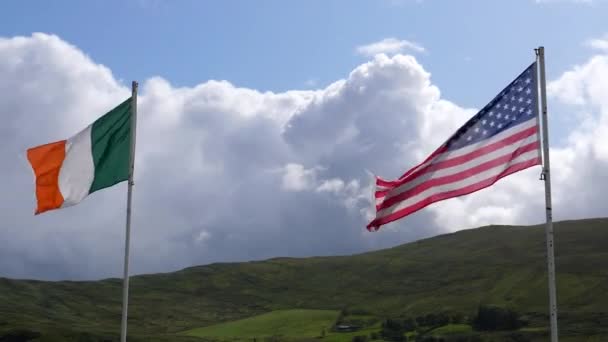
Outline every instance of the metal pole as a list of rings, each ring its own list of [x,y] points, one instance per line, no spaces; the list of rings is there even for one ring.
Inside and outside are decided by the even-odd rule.
[[[134,160],[136,136],[137,99],[138,82],[134,81],[132,82],[131,127],[131,141],[129,167],[129,169],[127,203],[126,224],[125,247],[124,264],[123,287],[122,317],[121,328],[121,342],[126,342],[127,330],[127,317],[128,301],[129,279],[129,252],[130,240],[131,212],[132,192],[134,173]]]
[[[545,184],[546,222],[546,226],[545,230],[546,234],[547,259],[548,273],[550,308],[551,342],[558,342],[557,311],[555,272],[553,231],[552,212],[551,186],[550,177],[550,167],[547,112],[544,49],[542,46],[537,49],[537,54],[539,62],[540,80],[541,104],[542,132],[543,158],[543,165],[542,178]]]

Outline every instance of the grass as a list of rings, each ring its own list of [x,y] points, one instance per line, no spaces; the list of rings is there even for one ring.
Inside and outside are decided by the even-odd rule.
[[[235,341],[250,341],[254,338],[261,339],[265,337],[278,336],[295,339],[310,338],[317,338],[321,336],[324,328],[326,333],[320,341],[327,342],[351,342],[353,337],[361,335],[369,336],[372,332],[380,332],[380,323],[353,332],[332,332],[330,329],[339,315],[339,311],[325,310],[309,310],[297,309],[295,310],[279,310],[245,319],[223,323],[206,327],[193,329],[182,333],[183,335],[200,337],[214,340]],[[369,320],[375,317],[367,315],[353,315],[348,318],[355,320]]]
[[[184,335],[202,337],[225,338],[257,338],[273,336],[300,337],[316,337],[321,336],[323,330],[328,331],[337,319],[339,312],[330,310],[299,310],[279,310],[264,314],[240,320],[195,329],[184,332]]]
[[[362,317],[369,316],[380,318],[405,316],[414,317],[428,313],[455,312],[471,317],[481,303],[506,306],[531,317],[531,327],[548,325],[547,312],[548,304],[544,230],[542,226],[492,226],[443,235],[383,250],[351,256],[300,258],[278,258],[262,261],[239,263],[223,263],[194,267],[171,273],[135,276],[130,281],[129,322],[129,340],[153,341],[158,340],[190,341],[195,338],[178,333],[185,331],[235,321],[280,310],[305,309],[336,311],[346,308]],[[55,334],[73,335],[86,334],[113,339],[119,331],[120,323],[122,281],[118,279],[82,282],[49,282],[0,278],[0,341],[4,333],[16,329],[23,329],[49,336]],[[608,248],[608,218],[554,223],[559,320],[563,336],[598,335],[608,334]],[[313,333],[319,335],[320,325]]]
[[[469,333],[473,331],[473,329],[470,325],[464,324],[450,324],[434,329],[430,334],[430,335],[437,336],[442,336],[458,334],[465,334]]]
[[[379,332],[380,328],[368,328],[353,332],[335,333],[331,333],[321,340],[323,342],[351,342],[355,336],[368,336],[373,332]]]

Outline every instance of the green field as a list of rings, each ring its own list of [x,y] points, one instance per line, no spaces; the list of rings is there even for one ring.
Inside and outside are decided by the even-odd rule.
[[[473,331],[472,327],[470,325],[464,324],[451,324],[432,330],[432,334],[441,336],[448,335],[458,334],[469,333]]]
[[[377,332],[381,329],[379,324],[363,328],[354,332],[333,332],[331,329],[339,315],[339,311],[323,310],[293,309],[295,310],[278,310],[248,318],[190,330],[182,333],[183,335],[200,337],[208,339],[238,341],[250,341],[254,338],[259,339],[266,337],[278,336],[290,339],[315,338],[322,338],[323,342],[350,342],[354,336],[363,335],[368,335],[373,332]],[[351,315],[350,319],[369,319],[373,316]]]
[[[262,261],[235,263],[223,263],[194,267],[171,273],[135,276],[131,278],[129,309],[129,341],[197,341],[196,337],[180,334],[185,331],[236,321],[280,310],[304,309],[337,311],[346,309],[362,317],[374,317],[379,321],[388,317],[412,317],[437,313],[457,313],[467,317],[474,315],[479,305],[488,304],[511,308],[527,318],[529,333],[546,331],[548,305],[544,226],[492,226],[433,237],[388,249],[350,256],[299,258],[278,258]],[[71,281],[51,282],[0,278],[0,340],[9,334],[38,335],[37,342],[56,341],[114,341],[118,336],[120,324],[122,283],[120,279],[80,282]],[[589,219],[555,223],[555,246],[559,321],[563,340],[585,340],[583,336],[606,336],[608,330],[608,219]],[[329,333],[326,339],[335,338]],[[312,333],[319,334],[319,327]]]
[[[316,337],[321,336],[323,330],[329,331],[339,315],[339,311],[325,310],[299,310],[280,310],[240,320],[214,325],[207,327],[190,330],[184,333],[185,335],[201,337],[209,337],[224,338],[228,337],[237,338],[249,338],[274,336],[299,337]]]

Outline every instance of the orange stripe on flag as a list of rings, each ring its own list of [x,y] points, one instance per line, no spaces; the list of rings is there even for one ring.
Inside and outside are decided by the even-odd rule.
[[[60,208],[64,201],[59,186],[59,175],[61,167],[65,158],[65,148],[66,140],[55,142],[31,148],[27,150],[27,157],[34,171],[36,178],[36,186],[37,208],[35,214],[39,214],[49,210]]]

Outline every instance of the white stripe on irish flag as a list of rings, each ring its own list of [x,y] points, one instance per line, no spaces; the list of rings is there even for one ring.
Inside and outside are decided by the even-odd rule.
[[[131,132],[131,97],[118,106],[69,139],[55,142],[28,149],[27,156],[35,174],[37,204],[36,215],[50,210],[72,206],[80,202],[91,193],[113,185],[128,179]]]

